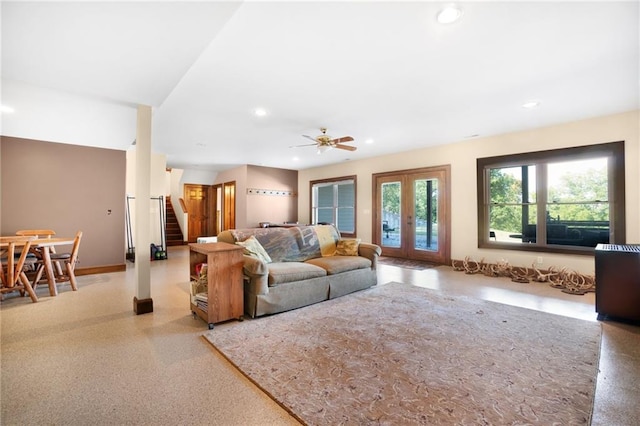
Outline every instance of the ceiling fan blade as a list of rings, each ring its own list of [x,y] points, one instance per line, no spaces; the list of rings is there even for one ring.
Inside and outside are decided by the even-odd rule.
[[[340,149],[351,151],[355,151],[357,148],[352,146],[337,144],[335,144],[334,147]]]
[[[317,145],[317,141],[316,143],[308,144],[297,145],[289,146],[289,148],[302,147],[313,146]]]
[[[318,143],[318,141],[314,138],[310,136],[306,135],[302,135],[302,136],[315,142]]]
[[[332,144],[336,144],[346,142],[354,141],[353,137],[349,136],[345,136],[343,137],[334,139],[330,141]]]

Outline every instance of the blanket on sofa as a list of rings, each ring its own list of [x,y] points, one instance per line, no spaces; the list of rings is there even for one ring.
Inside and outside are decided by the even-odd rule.
[[[336,250],[336,246],[340,236],[335,227],[330,225],[316,225],[285,228],[258,228],[229,230],[236,241],[243,241],[253,236],[258,240],[274,262],[303,262],[310,259],[333,255]]]

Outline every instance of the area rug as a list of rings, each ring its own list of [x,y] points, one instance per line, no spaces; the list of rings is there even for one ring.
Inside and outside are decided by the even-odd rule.
[[[440,265],[423,261],[382,256],[378,258],[378,262],[381,264],[401,267],[409,269],[420,270],[428,269],[433,268]]]
[[[500,304],[458,296],[398,283],[390,283],[311,306],[271,316],[220,325],[205,334],[206,339],[246,376],[301,422],[310,425],[399,425],[414,424],[437,425],[552,425],[584,425],[590,423],[600,349],[601,324]]]

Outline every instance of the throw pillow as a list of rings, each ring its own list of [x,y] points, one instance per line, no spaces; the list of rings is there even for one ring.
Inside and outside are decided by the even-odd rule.
[[[361,240],[359,239],[342,239],[338,241],[336,246],[336,250],[335,254],[343,256],[358,256],[358,250],[359,244]]]
[[[254,257],[266,263],[271,263],[272,260],[266,251],[260,243],[254,236],[251,236],[244,241],[236,242],[236,244],[243,247],[243,254]]]

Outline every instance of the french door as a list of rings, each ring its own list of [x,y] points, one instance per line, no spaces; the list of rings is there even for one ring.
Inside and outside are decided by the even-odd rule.
[[[374,175],[375,194],[374,221],[374,241],[381,246],[384,256],[398,257],[444,264],[450,263],[450,166],[442,166],[384,173]]]

